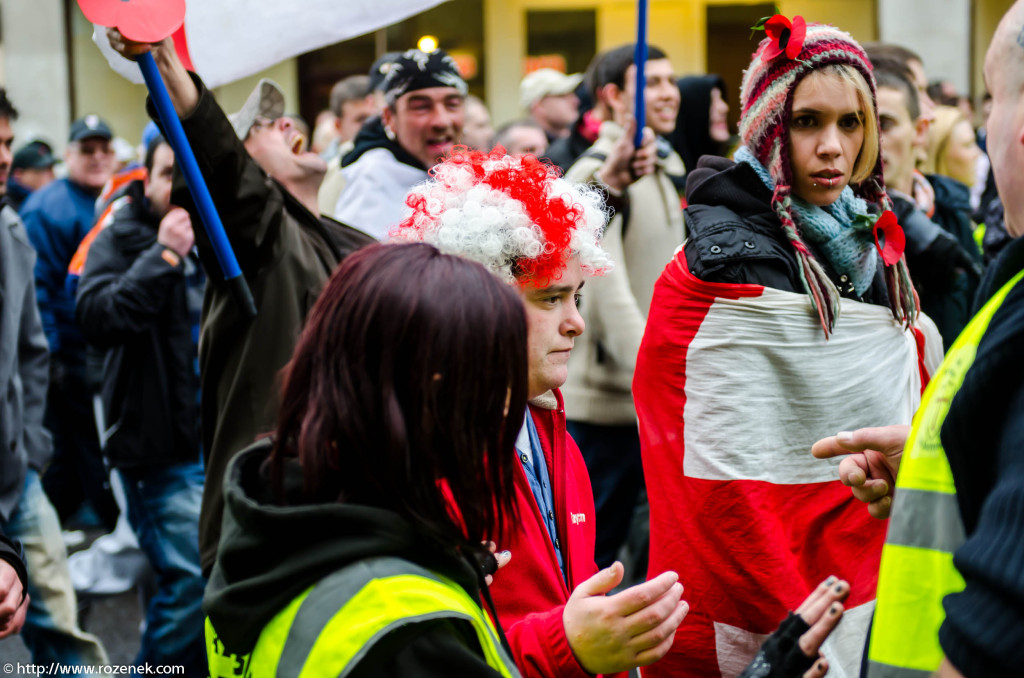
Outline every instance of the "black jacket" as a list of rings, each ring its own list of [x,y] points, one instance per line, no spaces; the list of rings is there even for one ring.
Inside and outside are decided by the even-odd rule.
[[[563,174],[593,145],[594,139],[588,139],[580,132],[583,122],[582,113],[580,119],[573,125],[569,135],[556,140],[550,144],[544,155],[547,159],[560,168]]]
[[[23,588],[23,598],[28,586],[28,577],[26,567],[24,561],[24,550],[20,542],[13,540],[5,535],[0,528],[0,559],[9,563],[14,569]]]
[[[429,169],[396,141],[387,137],[381,117],[377,116],[364,123],[353,140],[353,148],[340,159],[341,166],[346,167],[357,161],[365,153],[376,148],[386,148],[400,162],[425,171]]]
[[[891,194],[894,212],[907,237],[906,256],[907,265],[920,300],[921,310],[934,321],[943,339],[943,344],[947,349],[957,337],[971,317],[970,307],[978,282],[980,264],[955,236],[938,219],[957,221],[956,211],[937,207],[934,219],[930,219],[911,201],[899,194]],[[971,249],[978,250],[972,240]],[[960,230],[954,222],[952,229]]]
[[[687,176],[687,207],[684,211],[687,233],[684,250],[690,272],[700,279],[709,282],[739,284],[756,284],[800,294],[805,293],[799,274],[797,257],[771,205],[772,194],[749,165],[714,156],[704,156]],[[873,282],[861,297],[852,291],[852,285],[835,272],[822,256],[816,258],[844,297],[878,305],[889,306],[882,262],[879,260]]]
[[[133,182],[112,213],[111,223],[98,234],[90,248],[77,293],[76,318],[89,343],[105,351],[102,397],[109,435],[104,452],[111,464],[120,468],[148,467],[200,459],[197,398],[198,382],[195,372],[196,346],[193,338],[192,321],[202,296],[194,292],[191,313],[185,259],[172,264],[173,258],[164,258],[165,247],[156,242],[160,219],[151,213],[140,181]],[[192,271],[200,270],[195,259],[188,263]]]
[[[944,598],[945,618],[938,637],[946,656],[966,677],[1019,675],[1024,658],[1024,460],[1024,284],[1018,283],[995,313],[979,345],[976,359],[954,397],[940,434],[952,471],[967,541],[954,552],[954,563],[967,584],[963,591]],[[986,272],[977,299],[979,307],[1024,267],[1024,238],[1011,241]]]
[[[290,505],[282,508],[273,500],[265,464],[272,444],[265,438],[237,455],[228,466],[224,490],[225,505],[223,538],[202,607],[228,652],[241,655],[251,651],[265,625],[300,593],[343,566],[378,556],[395,556],[448,577],[464,588],[473,600],[479,600],[482,572],[454,551],[444,552],[424,540],[410,525],[393,512],[370,506],[340,503],[302,504],[297,491],[301,486],[301,470],[294,460],[286,468],[285,491]],[[458,676],[498,676],[486,663],[471,623],[446,619],[409,623],[377,642],[348,675],[353,677]]]

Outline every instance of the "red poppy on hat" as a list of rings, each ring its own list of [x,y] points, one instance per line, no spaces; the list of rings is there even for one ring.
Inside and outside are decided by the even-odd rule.
[[[183,24],[185,15],[185,0],[78,0],[78,4],[86,18],[91,22],[102,26],[115,27],[127,38],[134,41],[151,43],[160,41],[173,33]]]
[[[792,21],[781,14],[775,14],[764,23],[764,29],[771,41],[763,53],[766,60],[772,60],[784,53],[787,58],[792,60],[797,58],[802,49],[806,34],[806,22],[802,16],[795,16]]]
[[[898,223],[896,215],[890,209],[881,214],[875,223],[873,230],[876,247],[882,259],[886,266],[891,266],[897,263],[904,253],[906,242],[905,234],[902,228]],[[880,233],[883,238],[881,244],[879,238]]]

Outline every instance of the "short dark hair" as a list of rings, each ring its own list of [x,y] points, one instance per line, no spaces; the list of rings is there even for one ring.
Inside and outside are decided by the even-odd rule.
[[[627,44],[607,51],[599,60],[595,69],[593,84],[593,94],[597,100],[596,95],[597,91],[608,84],[614,84],[624,89],[626,72],[630,66],[634,65],[635,44]],[[668,57],[665,52],[656,46],[648,44],[648,60],[664,59]]]
[[[507,146],[507,140],[512,130],[520,128],[532,128],[540,131],[546,133],[543,127],[532,118],[521,118],[505,123],[496,130],[494,138],[494,145],[498,145]]]
[[[906,66],[911,61],[917,61],[923,65],[923,59],[915,52],[904,46],[890,43],[874,42],[861,44],[873,64],[877,60],[885,59],[894,60]]]
[[[167,141],[162,134],[157,134],[148,143],[145,151],[144,164],[147,173],[151,173],[153,168],[154,160],[156,151],[160,146],[165,144],[169,145]]]
[[[5,88],[0,86],[0,118],[5,118],[11,121],[18,119],[18,113],[17,111],[9,99]]]
[[[495,539],[514,516],[514,443],[524,418],[527,396],[527,336],[523,302],[513,289],[477,263],[441,252],[429,244],[373,244],[348,256],[332,275],[314,306],[286,371],[270,468],[272,484],[278,503],[291,503],[284,490],[285,460],[296,457],[302,470],[301,502],[359,504],[393,511],[435,543],[478,551],[482,539]]]
[[[917,89],[913,81],[912,75],[906,65],[896,60],[879,58],[872,60],[877,88],[886,88],[895,90],[903,93],[906,107],[910,118],[916,121],[920,115],[920,103]]]
[[[349,76],[337,82],[332,88],[329,101],[329,108],[336,117],[341,117],[343,112],[343,105],[350,101],[364,99],[370,92],[370,78],[366,75],[357,74]]]
[[[935,80],[928,84],[926,91],[929,96],[936,104],[955,107],[959,105],[961,97],[948,95],[944,90],[942,80]]]
[[[581,90],[585,89],[586,95],[590,100],[586,106],[588,109],[596,105],[597,101],[596,94],[597,86],[596,81],[602,60],[606,54],[605,52],[599,52],[593,56],[584,72],[584,76],[580,87],[577,88],[577,94],[580,95]],[[584,101],[581,97],[581,113],[584,109]]]

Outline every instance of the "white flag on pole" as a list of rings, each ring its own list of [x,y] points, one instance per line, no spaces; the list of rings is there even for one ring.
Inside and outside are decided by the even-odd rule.
[[[398,22],[440,4],[446,0],[304,0],[300,3],[276,0],[188,0],[183,28],[174,35],[176,45],[184,63],[198,73],[209,87],[216,87],[253,74],[294,56],[361,35]],[[134,62],[125,59],[112,50],[106,38],[106,28],[95,25],[93,38],[115,71],[133,82],[143,83],[141,72]]]

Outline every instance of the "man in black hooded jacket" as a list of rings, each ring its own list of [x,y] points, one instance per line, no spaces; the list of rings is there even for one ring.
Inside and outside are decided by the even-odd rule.
[[[90,247],[77,295],[76,317],[88,342],[105,350],[102,396],[106,424],[104,454],[124,480],[129,521],[157,576],[158,591],[149,607],[137,665],[188,666],[187,675],[205,675],[205,650],[201,601],[205,580],[201,573],[198,543],[199,513],[204,483],[198,428],[198,332],[205,277],[194,252],[190,217],[186,211],[169,205],[174,172],[174,152],[159,135],[148,146],[146,159],[147,179],[130,183],[125,192],[110,208],[108,220]]]

